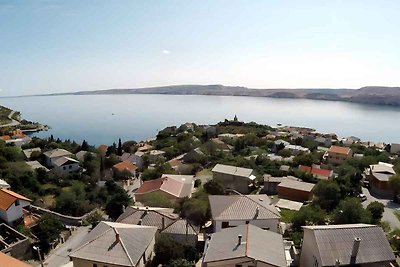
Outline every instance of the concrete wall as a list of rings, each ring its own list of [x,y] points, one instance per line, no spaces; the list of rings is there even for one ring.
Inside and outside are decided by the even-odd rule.
[[[278,194],[279,198],[282,198],[291,200],[301,202],[307,201],[312,199],[312,192],[303,191],[295,189],[284,187],[278,186]]]
[[[279,219],[270,219],[266,220],[249,220],[250,225],[251,224],[259,227],[265,229],[269,228],[270,231],[277,232],[278,234],[279,224]],[[229,221],[229,227],[233,227],[246,224],[246,220],[236,220],[232,221],[233,220]],[[218,232],[222,230],[222,222],[224,221],[215,221],[213,222],[214,232]]]
[[[0,217],[1,219],[9,224],[23,217],[23,211],[22,209],[30,204],[29,202],[21,200],[19,200],[19,204],[18,206],[14,205],[17,203],[13,203],[7,211],[0,210]]]
[[[311,230],[304,229],[304,234],[303,239],[302,250],[300,260],[300,267],[322,266],[321,260],[318,251],[315,238]],[[317,265],[314,263],[318,263]]]
[[[351,153],[350,155],[346,155],[340,154],[329,152],[328,155],[328,163],[335,165],[339,165],[343,163],[345,160],[351,157]]]
[[[250,183],[250,181],[248,178],[244,177],[237,176],[223,173],[213,172],[213,178],[221,180],[225,189],[233,189],[243,194],[247,194],[249,193],[249,189],[248,187]]]
[[[74,163],[72,164],[68,164],[61,166],[55,166],[54,169],[55,172],[61,175],[65,175],[70,173],[73,172],[78,171],[80,168],[79,163]]]

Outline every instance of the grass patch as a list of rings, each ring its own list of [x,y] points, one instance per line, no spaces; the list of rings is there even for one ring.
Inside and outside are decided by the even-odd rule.
[[[297,211],[290,210],[286,209],[282,209],[281,207],[280,211],[281,209],[281,221],[286,223],[290,223],[297,212]]]
[[[400,211],[398,210],[396,210],[392,212],[394,213],[394,214],[399,221],[400,221]]]
[[[196,174],[196,177],[203,176],[212,176],[212,171],[209,169],[204,169],[202,170]]]

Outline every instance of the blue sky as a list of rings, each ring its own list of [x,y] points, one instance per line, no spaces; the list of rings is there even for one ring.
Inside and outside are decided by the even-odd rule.
[[[282,0],[270,1],[201,0],[179,1],[99,1],[59,1],[41,0],[33,1],[0,1],[0,95],[11,95],[119,88],[130,88],[179,84],[212,84],[239,85],[254,88],[302,88],[307,87],[326,88],[357,88],[368,85],[400,86],[400,30],[399,1],[319,1],[286,1]]]

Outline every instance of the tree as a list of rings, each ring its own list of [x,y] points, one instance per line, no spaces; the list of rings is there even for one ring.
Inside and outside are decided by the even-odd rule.
[[[123,151],[124,151],[128,153],[135,153],[137,149],[137,142],[132,140],[128,141],[127,141],[122,144],[122,147]]]
[[[122,156],[123,152],[121,139],[119,138],[118,144],[117,153],[118,156]]]
[[[328,211],[332,210],[336,207],[340,200],[341,199],[340,188],[336,182],[332,181],[323,180],[318,182],[314,189],[314,198],[313,203]]]
[[[44,214],[40,219],[38,223],[37,227],[35,227],[34,233],[39,240],[39,241],[41,245],[45,250],[49,248],[52,242],[53,243],[59,237],[61,232],[64,228],[64,227],[60,220],[57,216],[48,214]]]
[[[295,214],[292,219],[293,226],[292,227],[294,231],[300,231],[301,233],[302,227],[302,226],[311,225],[317,225],[324,224],[325,222],[326,213],[321,209],[321,208],[310,205],[308,206],[304,206],[296,213]]]
[[[333,222],[336,224],[344,224],[365,223],[371,223],[371,215],[370,211],[363,208],[361,203],[359,199],[355,198],[348,198],[341,201],[338,206],[333,213]]]
[[[159,239],[158,240],[155,245],[154,251],[156,255],[155,257],[155,261],[157,264],[161,264],[164,266],[168,264],[172,261],[177,259],[184,258],[184,254],[183,252],[182,245],[181,245],[173,240],[168,236],[164,234],[161,234]]]
[[[86,140],[83,140],[82,144],[81,145],[81,150],[86,151],[90,150],[89,149],[89,148],[88,144]]]
[[[397,202],[398,200],[398,195],[400,191],[400,174],[398,174],[391,176],[389,179],[389,183],[391,187],[394,191],[394,201]]]
[[[140,201],[143,205],[153,207],[159,207],[170,208],[173,206],[171,202],[163,193],[159,192],[153,192],[143,195]]]
[[[115,192],[106,205],[105,209],[107,214],[110,215],[108,216],[114,220],[115,220],[124,212],[124,208],[128,206],[131,202],[131,200],[129,196],[126,192],[126,191],[121,188],[117,186],[116,187]]]
[[[181,215],[182,217],[187,219],[194,223],[196,225],[200,226],[204,224],[209,218],[209,206],[208,199],[204,199],[192,198],[190,199],[186,199],[183,203],[181,207]]]
[[[215,195],[224,195],[225,193],[225,189],[224,191],[223,185],[221,181],[216,179],[211,179],[213,180],[210,180],[204,184],[204,189],[208,194]]]
[[[169,265],[167,266],[170,267],[195,267],[195,264],[194,263],[189,261],[185,259],[178,259],[171,261]]]
[[[384,205],[381,203],[377,201],[373,201],[375,202],[371,202],[367,207],[367,210],[371,213],[372,219],[371,223],[372,222],[374,224],[378,224],[380,221],[382,217],[384,210]]]

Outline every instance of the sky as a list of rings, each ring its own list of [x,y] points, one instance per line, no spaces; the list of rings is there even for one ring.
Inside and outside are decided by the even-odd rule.
[[[369,85],[400,86],[400,15],[400,1],[306,0],[302,1],[268,0],[259,1],[215,0],[165,1],[142,0],[94,1],[0,0],[0,96],[64,92],[118,88],[133,88],[185,84],[218,84],[256,88],[357,88]]]

